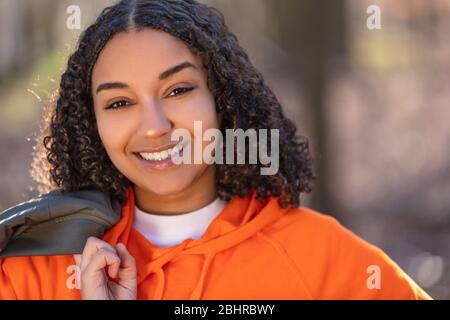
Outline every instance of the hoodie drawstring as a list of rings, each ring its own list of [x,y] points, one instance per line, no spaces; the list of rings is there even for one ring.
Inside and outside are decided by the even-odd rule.
[[[209,269],[211,262],[215,255],[215,253],[209,253],[205,257],[199,278],[197,284],[191,294],[189,300],[199,300],[203,292],[206,275]],[[153,299],[156,300],[161,300],[163,296],[165,287],[165,274],[163,269],[160,267],[153,271],[157,278],[156,283],[157,283]]]
[[[193,300],[199,300],[201,297],[203,290],[205,280],[207,272],[209,268],[211,262],[215,254],[214,253],[210,253],[206,255],[201,272],[200,277],[196,286],[192,292],[190,298],[188,299]]]
[[[157,286],[155,290],[155,294],[154,299],[157,300],[161,300],[163,296],[165,285],[165,277],[164,272],[162,268],[160,268],[156,270],[155,273],[157,277]]]

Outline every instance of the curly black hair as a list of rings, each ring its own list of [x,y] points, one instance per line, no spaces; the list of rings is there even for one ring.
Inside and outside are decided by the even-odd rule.
[[[220,129],[224,134],[226,129],[279,129],[279,169],[276,175],[260,175],[261,164],[216,164],[216,182],[219,198],[228,201],[236,195],[245,196],[254,190],[258,199],[264,200],[270,195],[278,196],[281,207],[300,206],[300,192],[311,193],[313,181],[316,177],[312,165],[307,137],[296,135],[297,128],[292,121],[285,117],[281,105],[270,88],[265,83],[263,76],[252,64],[246,52],[240,45],[237,38],[226,26],[222,13],[216,9],[193,0],[122,0],[116,4],[105,8],[94,22],[81,34],[76,48],[69,58],[66,71],[62,74],[59,88],[43,114],[43,125],[37,139],[30,172],[40,192],[47,192],[55,188],[68,192],[84,188],[94,188],[107,193],[122,204],[126,202],[126,189],[133,184],[111,163],[98,134],[91,92],[91,75],[93,67],[101,50],[113,35],[134,28],[138,31],[148,27],[164,31],[184,41],[192,52],[200,56],[207,73],[207,85],[215,97],[216,110],[221,120]]]

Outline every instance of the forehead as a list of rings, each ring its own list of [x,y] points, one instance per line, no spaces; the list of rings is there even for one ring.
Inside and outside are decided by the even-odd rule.
[[[135,77],[141,75],[156,77],[163,71],[172,66],[183,61],[190,61],[198,67],[201,67],[200,58],[191,52],[188,46],[181,40],[165,32],[158,30],[147,28],[140,31],[132,30],[114,35],[107,43],[101,52],[94,66],[92,74],[92,83],[94,84],[104,79],[120,78],[125,79],[127,75]]]

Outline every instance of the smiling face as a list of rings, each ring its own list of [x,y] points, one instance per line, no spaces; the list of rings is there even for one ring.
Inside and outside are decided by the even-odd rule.
[[[210,128],[218,128],[218,120],[213,95],[207,86],[207,75],[200,58],[191,52],[184,42],[162,31],[146,28],[139,32],[132,30],[116,34],[106,45],[100,54],[92,72],[92,93],[99,135],[108,155],[116,168],[134,184],[137,205],[143,210],[154,213],[173,214],[191,211],[206,205],[217,196],[214,179],[214,166],[203,164],[185,164],[175,165],[168,159],[147,162],[139,157],[139,151],[163,151],[173,146],[177,142],[171,141],[171,133],[176,129],[187,129],[194,140],[194,121],[201,121],[203,130]],[[159,159],[158,154],[153,154],[152,158]],[[204,142],[203,148],[208,144]]]

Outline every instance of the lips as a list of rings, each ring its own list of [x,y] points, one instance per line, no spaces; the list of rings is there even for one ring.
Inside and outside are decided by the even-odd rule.
[[[178,152],[173,151],[169,155],[167,149],[159,153],[155,153],[151,156],[147,153],[133,153],[141,164],[142,164],[144,168],[160,171],[180,164],[178,161],[183,154],[184,149],[181,147]],[[167,153],[167,156],[163,155],[159,156],[160,153]],[[176,146],[171,149],[175,149]],[[142,157],[145,156],[146,158]],[[149,158],[152,157],[152,159]],[[174,160],[177,159],[177,161]]]
[[[153,148],[150,148],[143,150],[135,152],[136,153],[151,153],[162,152],[162,151],[170,149],[174,147],[178,143],[170,143],[172,144],[168,144],[161,146]]]

